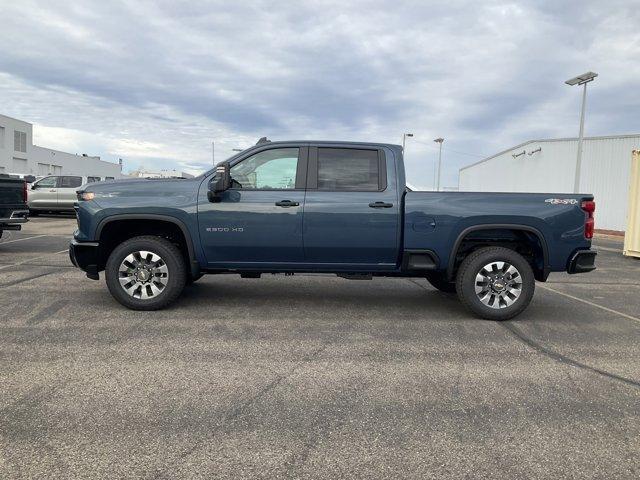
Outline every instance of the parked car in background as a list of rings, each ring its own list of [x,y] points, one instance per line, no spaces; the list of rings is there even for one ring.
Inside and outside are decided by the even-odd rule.
[[[401,146],[385,144],[333,142],[260,142],[194,179],[141,180],[92,184],[78,191],[78,227],[70,247],[71,260],[95,280],[104,269],[109,292],[123,305],[138,310],[157,310],[176,300],[185,285],[205,274],[237,273],[246,278],[257,278],[264,273],[334,273],[344,278],[362,280],[376,276],[425,278],[441,291],[456,292],[463,304],[479,317],[496,320],[512,319],[526,308],[534,294],[535,280],[545,281],[550,272],[582,273],[594,270],[596,252],[591,249],[595,204],[592,194],[439,192],[407,191]]]
[[[28,196],[27,203],[32,216],[36,215],[43,212],[74,212],[74,203],[77,201],[76,190],[82,186],[89,183],[93,183],[105,180],[114,180],[114,177],[64,175],[60,176],[46,176],[35,181],[28,190]]]
[[[2,237],[4,230],[20,230],[22,224],[28,222],[28,209],[26,203],[27,187],[24,179],[17,178],[4,174],[0,174],[0,237]]]

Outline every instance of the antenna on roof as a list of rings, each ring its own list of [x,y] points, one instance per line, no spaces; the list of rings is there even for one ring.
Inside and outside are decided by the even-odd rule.
[[[260,145],[272,142],[265,136],[266,137],[261,137],[256,144],[256,145]]]

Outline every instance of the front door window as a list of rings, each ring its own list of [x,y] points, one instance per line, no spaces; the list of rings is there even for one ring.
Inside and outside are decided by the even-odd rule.
[[[233,180],[232,188],[247,190],[289,190],[295,188],[299,152],[299,148],[282,148],[263,151],[252,156],[235,165],[231,169],[231,176]]]

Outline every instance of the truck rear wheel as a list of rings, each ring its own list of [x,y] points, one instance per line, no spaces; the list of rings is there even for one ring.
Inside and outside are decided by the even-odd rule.
[[[105,270],[106,281],[110,292],[117,301],[128,308],[136,310],[157,310],[165,307],[177,299],[186,284],[186,269],[183,257],[179,249],[166,239],[154,236],[140,236],[127,240],[116,247],[108,258]]]
[[[532,299],[535,287],[535,281],[533,272],[527,260],[515,251],[501,247],[485,247],[475,251],[465,258],[458,271],[456,279],[457,292],[462,303],[469,309],[481,318],[498,321],[511,319],[526,309]]]

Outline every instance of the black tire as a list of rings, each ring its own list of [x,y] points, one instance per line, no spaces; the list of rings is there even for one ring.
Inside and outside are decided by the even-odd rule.
[[[135,310],[159,310],[174,302],[180,295],[186,283],[186,268],[183,255],[176,246],[164,238],[153,236],[140,236],[128,240],[117,246],[109,256],[105,270],[106,283],[112,296],[120,303],[126,307]],[[168,271],[167,283],[161,291],[151,298],[136,298],[127,293],[119,280],[119,267],[128,255],[143,250],[158,255],[166,266]]]
[[[29,211],[29,216],[32,217],[37,217],[39,215],[39,211],[31,209]]]
[[[450,281],[446,279],[446,273],[436,272],[429,272],[426,276],[427,281],[435,288],[443,292],[450,293],[456,293],[456,283]]]
[[[483,319],[502,321],[514,318],[527,308],[533,296],[535,288],[535,278],[530,265],[524,257],[512,250],[501,247],[485,247],[475,251],[465,258],[457,272],[456,283],[458,296],[463,305]],[[487,287],[488,294],[476,293],[476,277],[488,265],[494,262],[505,262],[516,268],[519,275],[513,278],[520,278],[522,284],[516,289],[521,291],[515,300],[511,297],[506,300],[514,302],[507,306],[491,289]],[[489,272],[501,288],[504,284],[505,275],[498,270]],[[493,305],[504,305],[497,309],[480,301],[480,295]],[[515,288],[516,283],[508,274],[506,281]],[[514,295],[503,290],[502,295]]]

